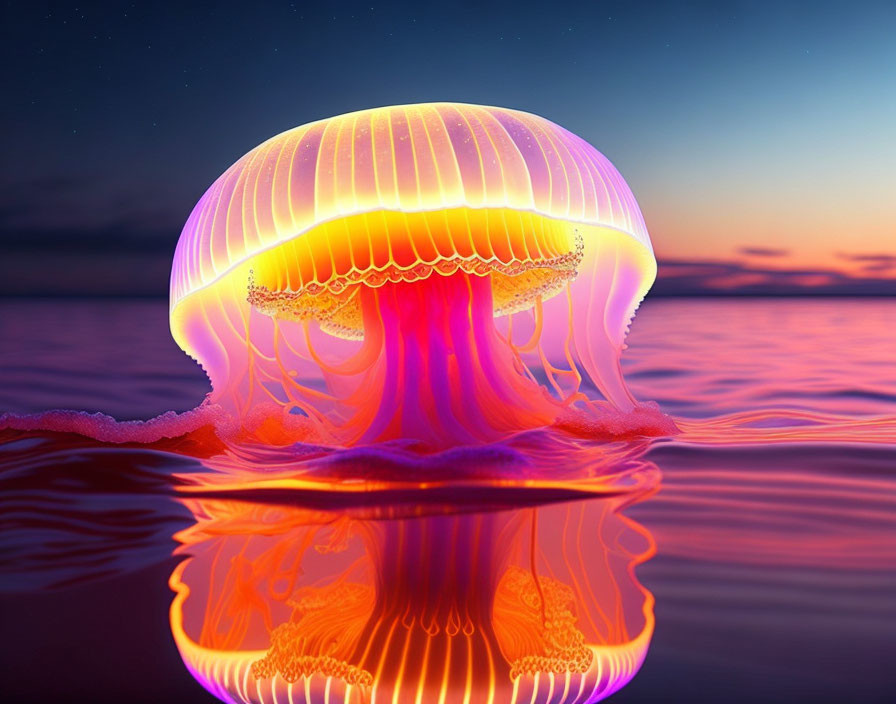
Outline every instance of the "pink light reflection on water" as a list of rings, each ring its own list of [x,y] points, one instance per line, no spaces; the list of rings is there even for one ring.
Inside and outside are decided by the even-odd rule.
[[[656,400],[665,411],[675,416],[702,418],[759,410],[771,415],[778,409],[800,410],[823,415],[856,416],[896,415],[896,299],[647,299],[635,317],[622,359],[626,378],[636,398]]]
[[[658,598],[660,664],[676,661],[669,653],[686,652],[709,664],[725,658],[743,670],[742,681],[753,681],[757,668],[783,667],[789,683],[796,675],[794,653],[805,652],[804,681],[818,680],[817,650],[829,651],[831,643],[850,644],[844,663],[873,691],[890,671],[877,664],[892,636],[868,623],[891,624],[895,609],[896,552],[896,300],[646,300],[634,320],[623,362],[626,378],[638,400],[655,400],[676,418],[682,434],[654,443],[641,459],[657,464],[663,475],[660,492],[624,513],[648,528],[657,542],[658,556],[638,569],[638,577]],[[0,303],[0,410],[33,412],[57,407],[107,412],[119,418],[146,418],[172,409],[187,411],[209,390],[201,371],[169,340],[164,302],[42,302]],[[147,464],[133,448],[89,454],[79,446],[76,455],[100,469],[102,453],[106,466],[123,475]],[[67,467],[53,456],[21,458],[45,488],[48,469]],[[768,642],[790,642],[776,654],[765,654]],[[762,647],[745,659],[750,634]],[[74,495],[67,488],[51,498]],[[740,618],[749,609],[749,625]],[[670,642],[663,648],[663,628]]]
[[[892,469],[896,442],[896,301],[881,299],[647,299],[634,320],[623,360],[626,378],[637,398],[656,401],[677,420],[683,434],[654,446],[646,458],[657,462],[664,474],[662,492],[636,511],[652,516],[661,553],[795,564],[833,564],[868,567],[896,562],[894,505],[885,498],[896,494]],[[119,418],[145,418],[170,409],[186,410],[209,390],[199,368],[177,350],[167,333],[167,308],[160,302],[3,302],[0,317],[0,409],[27,413],[53,407],[105,411]]]

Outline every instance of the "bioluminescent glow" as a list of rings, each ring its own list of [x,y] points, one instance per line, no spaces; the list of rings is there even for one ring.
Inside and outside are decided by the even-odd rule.
[[[178,536],[190,557],[175,570],[170,582],[177,595],[171,609],[172,632],[184,661],[200,683],[219,699],[232,702],[346,702],[597,702],[619,689],[633,677],[644,659],[653,630],[653,597],[634,579],[632,567],[653,555],[653,541],[643,528],[616,513],[621,500],[609,498],[527,507],[428,512],[390,516],[270,506],[208,499],[186,501],[199,522]]]
[[[656,266],[645,224],[630,189],[610,162],[585,141],[541,117],[502,108],[442,103],[380,108],[353,113],[299,127],[272,138],[241,158],[212,185],[190,215],[177,246],[171,277],[171,330],[179,345],[204,367],[214,388],[210,398],[236,417],[245,433],[270,444],[312,439],[344,446],[407,438],[440,447],[496,440],[521,429],[546,426],[571,413],[594,411],[601,400],[626,413],[636,407],[620,373],[619,358],[628,324],[655,276]]]

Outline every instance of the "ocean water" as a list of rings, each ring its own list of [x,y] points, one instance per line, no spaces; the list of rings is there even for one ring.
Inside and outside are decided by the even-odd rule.
[[[896,300],[773,299],[647,300],[634,320],[623,360],[626,379],[638,399],[656,401],[682,430],[677,436],[608,445],[600,486],[541,481],[539,496],[477,493],[492,515],[500,501],[527,508],[542,501],[558,526],[581,507],[610,506],[647,545],[623,553],[643,590],[618,571],[600,578],[615,588],[588,597],[609,614],[608,604],[629,620],[653,606],[652,634],[638,672],[608,702],[896,702],[896,400]],[[208,522],[225,490],[269,524],[271,505],[304,511],[349,511],[363,525],[375,507],[411,505],[420,495],[378,494],[376,499],[321,506],[321,498],[308,492],[274,496],[235,478],[227,458],[201,464],[183,447],[102,444],[70,434],[0,430],[0,627],[2,634],[0,701],[214,702],[179,655],[169,582],[186,555],[200,556],[209,545]],[[167,330],[167,306],[156,301],[0,301],[0,411],[23,414],[55,409],[101,411],[123,421],[194,408],[209,390],[203,372],[175,346]],[[618,556],[622,541],[580,521],[575,539]],[[531,531],[532,546],[551,544],[550,521]],[[228,539],[246,539],[252,522],[231,520]],[[212,483],[218,493],[197,497],[194,488]],[[586,621],[591,604],[579,603],[579,620]],[[588,557],[581,568],[587,571],[601,557]],[[304,512],[295,521],[312,522]]]

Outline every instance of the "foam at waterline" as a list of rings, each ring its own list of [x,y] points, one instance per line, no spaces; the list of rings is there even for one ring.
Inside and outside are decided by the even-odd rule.
[[[204,405],[182,413],[170,411],[148,420],[119,421],[108,415],[98,412],[93,413],[73,410],[52,410],[31,414],[3,413],[0,417],[0,431],[7,430],[29,432],[65,433],[78,435],[105,443],[115,444],[130,443],[150,444],[163,440],[181,437],[224,421],[226,416],[218,406]]]
[[[30,414],[0,413],[0,432],[75,434],[101,443],[116,444],[152,444],[167,440],[174,440],[202,431],[208,431],[219,440],[226,442],[239,442],[242,431],[236,418],[215,404],[204,404],[194,409],[180,413],[170,411],[148,420],[119,421],[104,413],[60,409]],[[606,404],[596,405],[588,413],[569,411],[552,428],[580,437],[608,441],[676,434],[678,430],[673,419],[661,411],[654,402],[640,404],[629,412],[620,411]],[[295,431],[306,433],[305,442],[290,441],[282,446],[295,448],[294,457],[302,456],[302,447],[313,447],[320,439],[304,417],[285,413],[281,419]],[[243,429],[256,430],[266,422],[275,406],[268,404],[258,408],[249,422],[243,421]],[[413,450],[414,442],[407,446]]]

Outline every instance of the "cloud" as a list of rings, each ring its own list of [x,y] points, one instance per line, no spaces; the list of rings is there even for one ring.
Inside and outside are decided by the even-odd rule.
[[[188,210],[178,214],[173,208],[164,209],[155,205],[159,201],[147,192],[136,193],[113,186],[103,194],[84,192],[83,182],[51,178],[24,183],[0,185],[0,295],[166,296],[173,252]],[[652,296],[817,295],[896,295],[896,254],[837,253],[854,275],[834,269],[784,269],[776,258],[777,269],[766,265],[764,259],[788,256],[790,250],[747,246],[738,250],[743,259],[684,259],[662,258]]]
[[[181,228],[175,225],[167,226],[149,214],[135,214],[128,216],[121,216],[115,220],[88,226],[67,227],[56,225],[34,225],[7,227],[3,225],[0,212],[0,258],[15,253],[32,253],[47,256],[74,254],[102,256],[109,253],[166,253],[172,256]]]
[[[792,252],[787,249],[772,248],[748,246],[739,248],[738,252],[743,255],[757,257],[783,257],[788,255]]]
[[[896,273],[896,254],[882,253],[850,253],[838,252],[837,257],[845,261],[858,265],[864,275],[887,274],[890,272]]]
[[[883,263],[896,264],[896,254],[878,253],[866,254],[868,253],[843,253],[841,252],[836,254],[841,259],[852,262],[867,262],[877,264]]]
[[[112,183],[101,188],[87,180],[47,177],[19,182],[0,184],[0,256],[10,253],[91,253],[147,251],[172,252],[181,228],[189,212],[163,205],[158,193],[150,189],[139,190],[129,186]]]
[[[896,269],[896,261],[891,262],[884,262],[867,264],[862,267],[862,271],[868,273],[884,273]]]
[[[167,297],[171,262],[171,255],[155,252],[126,251],[78,252],[70,251],[28,252],[27,251],[5,252],[0,255],[0,296],[27,297],[61,296],[102,297]]]
[[[839,258],[852,263],[861,265],[861,270],[866,274],[881,274],[896,270],[896,254],[876,253],[837,253]]]
[[[81,251],[59,248],[41,252],[24,250],[8,252],[0,255],[0,296],[167,296],[174,238],[166,249],[111,248]],[[896,296],[896,277],[883,272],[870,272],[863,276],[852,276],[841,271],[811,268],[788,270],[754,267],[739,261],[688,259],[660,259],[657,282],[650,293],[650,297],[779,296]]]
[[[844,272],[831,269],[776,269],[752,266],[743,262],[732,260],[660,259],[657,282],[649,295],[656,296],[714,296],[751,295],[772,296],[813,295],[842,295],[887,296],[896,295],[896,278],[879,275],[887,273],[890,268],[871,271],[865,276],[851,276]]]
[[[47,178],[0,184],[0,296],[166,296],[171,262],[185,215],[178,215],[160,205],[153,191],[138,192],[125,185],[111,184],[101,190],[88,179]]]

